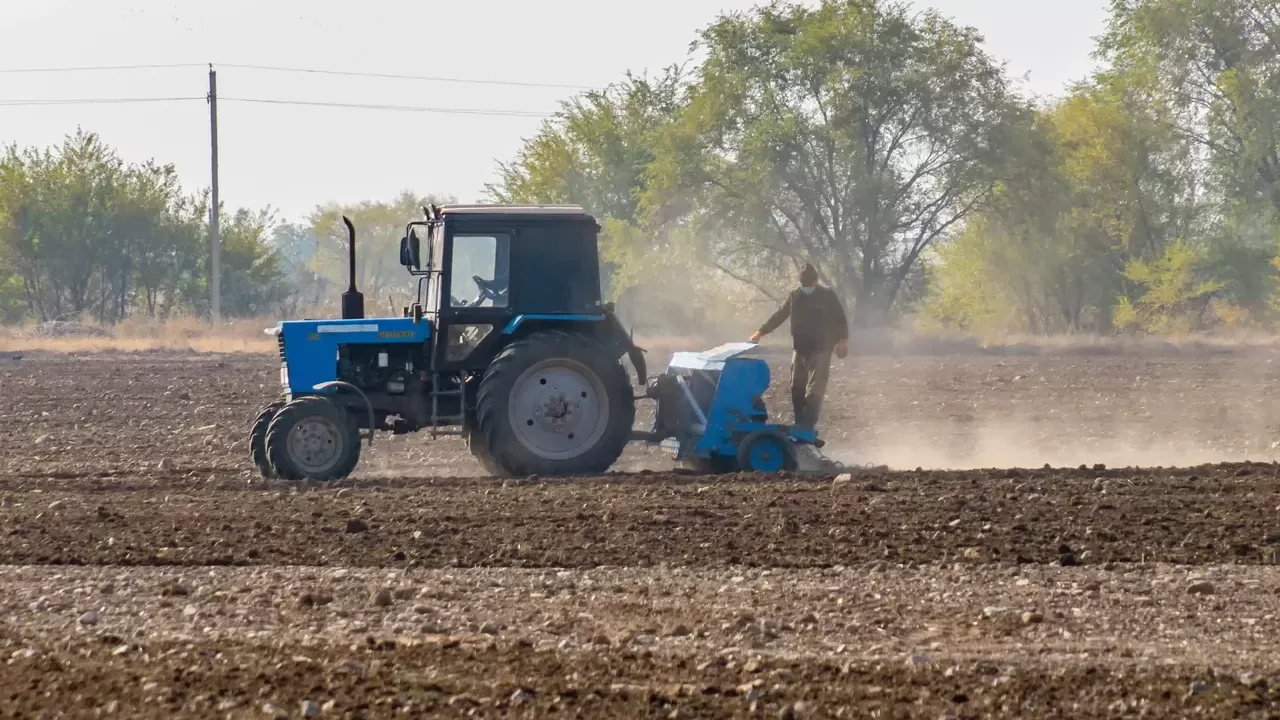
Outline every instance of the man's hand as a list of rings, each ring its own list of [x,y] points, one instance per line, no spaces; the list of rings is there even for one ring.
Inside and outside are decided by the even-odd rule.
[[[762,335],[760,331],[755,331],[750,337],[748,341],[752,343],[757,343],[761,340]]]
[[[847,357],[848,353],[848,340],[842,340],[837,345],[835,349],[835,353],[838,358],[843,359]]]

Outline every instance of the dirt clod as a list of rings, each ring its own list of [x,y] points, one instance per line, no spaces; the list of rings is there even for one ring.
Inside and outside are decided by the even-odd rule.
[[[1187,586],[1187,593],[1194,595],[1211,595],[1215,593],[1215,587],[1212,582],[1206,580],[1195,582]]]

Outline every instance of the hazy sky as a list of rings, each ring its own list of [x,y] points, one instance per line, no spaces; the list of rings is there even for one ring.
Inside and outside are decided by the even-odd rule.
[[[438,2],[427,0],[0,0],[4,39],[0,46],[0,70],[20,68],[182,63],[247,64],[585,86],[605,86],[629,70],[657,69],[685,58],[696,32],[723,11],[758,6],[758,0],[574,0]],[[499,161],[508,159],[541,122],[538,118],[254,104],[227,101],[219,104],[221,196],[228,207],[272,205],[288,220],[305,216],[317,203],[391,197],[403,189],[479,200]],[[185,184],[192,189],[209,184],[208,107],[202,100],[126,105],[4,106],[6,100],[141,97],[203,97],[207,89],[207,69],[191,67],[104,72],[0,73],[0,144],[51,145],[79,126],[99,133],[130,162],[151,158],[176,164]],[[990,50],[1018,76],[1027,75],[1026,91],[1051,96],[1091,71],[1092,38],[1103,30],[1106,0],[916,0],[983,32]],[[294,74],[224,67],[217,72],[220,97],[551,112],[572,89]]]

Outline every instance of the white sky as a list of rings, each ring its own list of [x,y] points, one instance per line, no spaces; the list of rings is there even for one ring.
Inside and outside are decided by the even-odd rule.
[[[594,86],[608,85],[628,70],[656,69],[685,59],[694,34],[722,11],[755,7],[757,0],[571,0],[438,2],[415,0],[0,0],[0,70],[14,68],[214,62]],[[221,196],[228,207],[272,205],[287,219],[302,218],[319,202],[389,198],[402,190],[455,195],[461,201],[479,200],[485,183],[494,180],[497,161],[511,159],[523,138],[537,131],[539,119],[228,103],[219,103]],[[203,100],[160,104],[4,107],[4,100],[172,96],[203,97],[208,75],[203,67],[110,72],[0,73],[0,144],[50,145],[78,127],[97,132],[129,161],[174,162],[189,189],[209,183],[208,110]],[[1103,31],[1106,0],[916,0],[983,32],[991,51],[1036,95],[1052,95],[1091,72],[1092,37]],[[219,96],[551,112],[572,90],[291,74],[224,68],[218,71]]]

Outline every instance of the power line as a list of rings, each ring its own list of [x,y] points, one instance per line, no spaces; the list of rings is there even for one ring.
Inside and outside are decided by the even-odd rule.
[[[376,78],[444,82],[470,84],[484,84],[508,86],[551,88],[564,89],[597,89],[590,86],[565,84],[466,78],[353,71],[344,71],[247,64],[214,64],[219,67],[268,71]]]
[[[0,73],[8,74],[19,73],[44,73],[129,70],[205,67],[204,63],[174,63],[172,64],[149,64],[102,66],[54,67],[22,68],[0,68]]]
[[[254,98],[220,97],[222,101],[250,103],[342,108],[432,113],[482,115],[521,117],[550,117],[552,113],[535,111],[436,107],[411,106],[384,104],[348,103],[338,102],[285,100]]]
[[[189,96],[187,97],[151,97],[129,98],[89,98],[0,100],[0,106],[4,107],[23,106],[67,105],[120,104],[166,102],[199,100],[203,102],[207,98],[203,96]]]
[[[592,86],[571,84],[519,81],[389,73],[334,70],[236,63],[213,63],[215,67],[278,72],[342,76],[471,84],[580,90],[600,89]],[[172,63],[168,64],[148,64],[100,66],[48,67],[26,68],[0,68],[0,74],[110,71],[204,67],[204,63]]]
[[[261,98],[220,97],[220,101],[227,102],[314,107],[320,107],[428,113],[515,117],[547,118],[553,115],[548,112],[500,109],[434,107],[385,104],[292,100]],[[0,100],[0,107],[35,106],[120,104],[195,101],[207,101],[207,96],[190,96],[184,97],[88,98]]]

